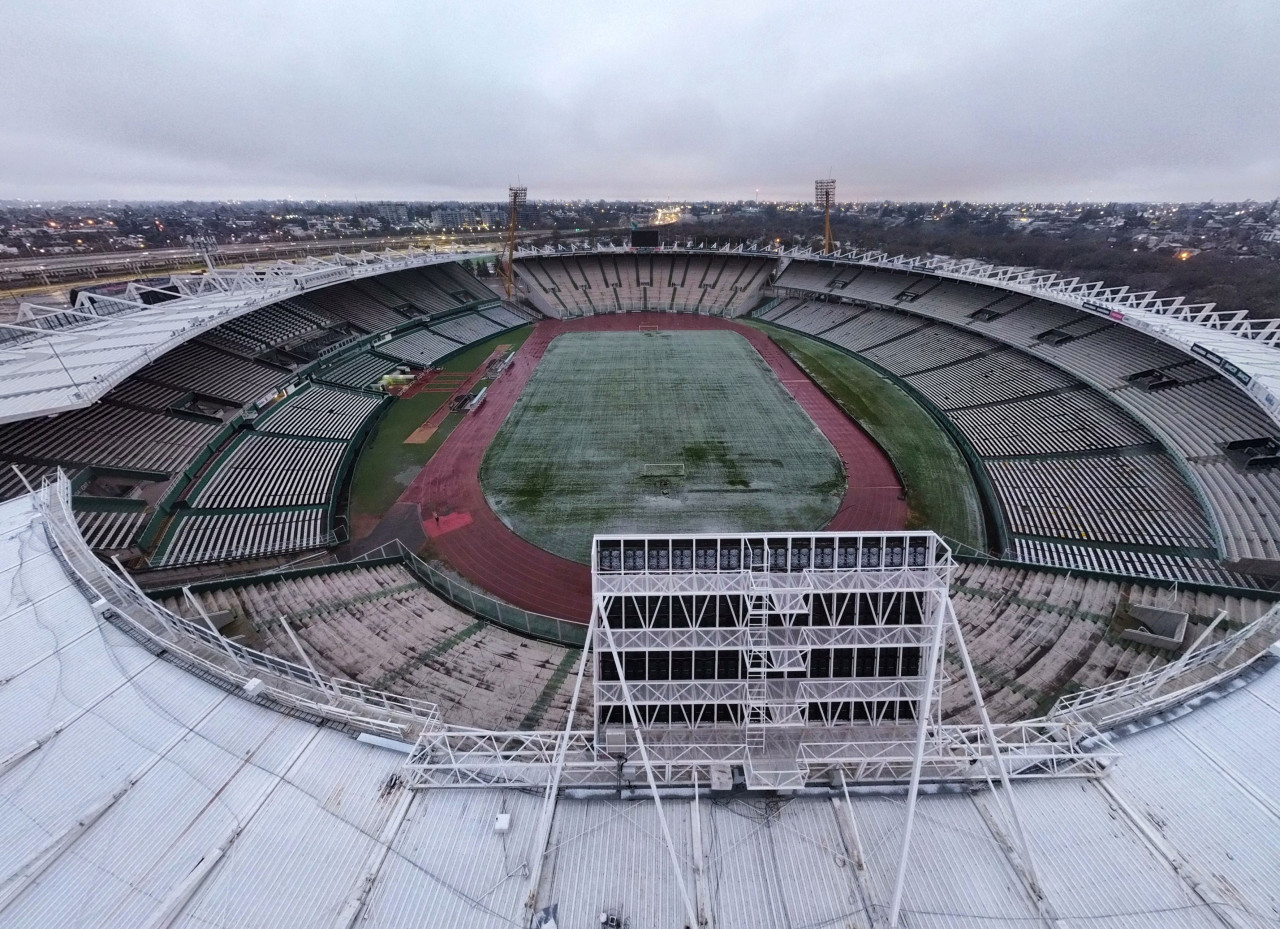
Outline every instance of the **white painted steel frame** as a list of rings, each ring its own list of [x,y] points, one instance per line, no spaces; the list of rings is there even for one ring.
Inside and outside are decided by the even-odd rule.
[[[282,708],[344,725],[352,729],[412,742],[423,732],[441,726],[437,705],[371,689],[353,681],[322,675],[311,668],[268,655],[226,639],[208,626],[174,614],[148,598],[127,573],[114,574],[87,548],[72,510],[70,483],[61,470],[38,491],[38,505],[52,548],[104,620],[115,618],[132,637],[229,690],[243,691],[254,678],[262,684],[261,695]]]
[[[921,781],[987,784],[995,777],[1097,776],[1115,755],[1090,724],[1074,720],[1040,721],[1017,724],[943,725],[934,711],[942,684],[927,688],[920,677],[840,680],[833,687],[811,680],[776,678],[763,682],[765,700],[815,702],[836,693],[851,699],[917,699],[925,709],[916,715],[929,729],[920,749],[917,721],[851,725],[797,724],[780,717],[768,727],[794,748],[793,762],[809,781],[835,782],[840,776],[861,784],[906,784],[917,769]],[[875,646],[933,645],[952,613],[946,589],[952,565],[948,548],[933,533],[778,533],[745,538],[784,540],[787,570],[760,570],[754,576],[771,596],[804,589],[854,593],[884,591],[894,579],[929,597],[935,614],[921,625],[775,628],[755,645],[785,649],[852,643]],[[567,787],[617,788],[635,784],[638,743],[620,726],[593,728],[562,732],[477,730],[443,727],[423,732],[406,767],[413,786],[493,787],[498,785],[544,789],[551,779]],[[713,766],[749,764],[750,754],[742,726],[642,726],[648,773],[663,787],[710,783]],[[595,571],[593,623],[601,623],[603,602],[615,597],[613,582],[626,578],[630,596],[682,596],[703,591],[756,590],[740,570],[720,570],[719,553],[737,542],[740,554],[749,548],[742,537],[719,536],[713,568],[683,572],[670,568],[671,536],[626,536],[643,544],[643,566],[631,571]],[[596,663],[633,649],[689,650],[701,642],[749,649],[751,633],[738,616],[733,627],[670,629],[612,629],[592,635]],[[629,714],[639,706],[749,698],[742,682],[696,680],[657,682],[602,681],[597,667],[596,696],[626,706]],[[844,539],[859,562],[864,551],[883,550],[887,540],[913,541],[931,567],[833,570],[790,569],[792,554],[814,543]],[[666,542],[667,566],[649,569],[649,551],[659,552]],[[941,660],[940,646],[921,658],[921,671]],[[599,542],[623,537],[597,537],[592,560],[599,565]],[[709,541],[714,537],[690,535],[683,542]],[[1007,761],[1001,776],[1000,755]]]
[[[153,285],[130,283],[122,296],[106,296],[87,291],[80,293],[73,308],[23,304],[16,322],[0,324],[0,424],[89,406],[133,373],[179,345],[219,325],[286,298],[340,283],[407,269],[494,255],[490,250],[462,250],[442,251],[412,248],[304,259],[170,277],[166,285],[179,295]],[[147,304],[145,298],[151,293],[165,293],[165,302]]]

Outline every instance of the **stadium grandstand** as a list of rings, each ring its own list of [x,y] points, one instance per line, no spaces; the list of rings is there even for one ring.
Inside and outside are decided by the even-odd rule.
[[[73,309],[25,306],[0,355],[0,631],[0,837],[0,926],[579,926],[1134,927],[1264,927],[1280,921],[1279,869],[1280,619],[1280,330],[1152,294],[970,262],[798,249],[597,246],[512,249],[513,295],[489,287],[491,253],[391,252],[221,271],[80,294]],[[573,357],[622,366],[591,346],[590,333],[631,331],[627,339],[734,332],[772,398],[844,472],[821,485],[835,513],[825,526],[673,528],[574,525],[590,551],[584,564],[539,548],[496,509],[478,470],[512,411],[531,423],[555,384],[524,392],[556,337],[581,332]],[[841,377],[885,384],[934,430],[924,454],[976,501],[967,540],[936,533],[911,460],[840,389]],[[678,515],[690,461],[758,500],[746,455],[712,442],[636,465],[641,496]],[[353,489],[363,468],[375,485],[400,468],[412,482],[357,531]],[[622,370],[615,386],[654,431],[667,427],[648,411],[677,392]],[[510,499],[567,514],[538,464]],[[874,514],[893,525],[853,525],[851,514],[875,467]],[[661,444],[637,434],[637,456]]]

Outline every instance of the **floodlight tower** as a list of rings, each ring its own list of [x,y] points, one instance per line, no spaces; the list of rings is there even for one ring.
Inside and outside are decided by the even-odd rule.
[[[527,204],[527,186],[510,186],[509,191],[509,217],[507,235],[501,262],[501,273],[507,298],[514,299],[515,288],[513,262],[517,239],[516,235],[519,212]]]
[[[824,211],[825,224],[824,243],[824,254],[830,254],[833,250],[833,241],[830,217],[832,204],[834,200],[836,185],[835,179],[817,179],[815,183],[815,204]]]

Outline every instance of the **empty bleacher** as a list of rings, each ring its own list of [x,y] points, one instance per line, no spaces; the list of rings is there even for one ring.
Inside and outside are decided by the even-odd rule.
[[[369,294],[366,289],[372,285],[372,281],[361,281],[353,284],[342,284],[311,292],[297,300],[305,305],[314,306],[317,310],[338,318],[368,333],[378,332],[404,324],[418,315],[412,312],[401,312],[392,308],[393,304],[384,303]]]
[[[451,340],[428,329],[421,329],[376,346],[376,351],[381,355],[389,356],[411,365],[421,368],[429,367],[446,355],[459,350],[460,346],[458,342]]]
[[[153,566],[192,565],[259,558],[331,545],[334,541],[333,534],[325,530],[326,506],[253,513],[247,512],[217,513],[186,511],[177,514],[151,562]]]
[[[1000,495],[1011,530],[1017,533],[1149,546],[1173,546],[1212,549],[1214,539],[1196,498],[1180,477],[1170,459],[1160,454],[1039,459],[991,460],[986,467]]]
[[[875,309],[859,311],[849,320],[823,333],[822,338],[856,353],[923,328],[927,323],[918,317]],[[787,326],[795,313],[780,322]]]
[[[527,324],[531,320],[509,306],[500,305],[485,308],[479,313],[496,324],[502,329],[512,328]]]
[[[504,327],[500,326],[481,314],[472,313],[431,324],[431,330],[460,344],[467,344],[482,340],[501,331]]]
[[[384,398],[377,394],[341,390],[313,385],[299,390],[255,422],[256,431],[285,435],[308,436],[323,438],[348,438],[354,435]]]
[[[1275,435],[1274,426],[1235,386],[1175,349],[1102,318],[1015,293],[887,271],[793,262],[777,283],[785,296],[764,315],[778,325],[809,333],[854,352],[903,378],[944,412],[984,459],[1019,552],[1050,564],[1123,565],[1110,546],[1134,546],[1134,568],[1152,576],[1222,577],[1199,557],[1222,542],[1227,559],[1280,559],[1276,518],[1280,481],[1273,471],[1241,471],[1223,454],[1224,443]],[[882,305],[834,304],[802,296],[804,289]],[[1167,454],[1153,453],[1157,439],[1187,463],[1181,471]],[[1188,486],[1188,473],[1196,479],[1198,495]]]
[[[368,351],[363,351],[348,359],[320,370],[313,375],[316,379],[332,384],[354,388],[368,387],[378,382],[383,375],[390,373],[400,366],[400,362],[394,361]]]
[[[1000,720],[1026,719],[1044,713],[1060,693],[1103,685],[1165,664],[1178,655],[1120,639],[1118,618],[1133,604],[1155,604],[1188,612],[1190,620],[1185,642],[1192,643],[1223,608],[1227,611],[1229,623],[1216,629],[1207,642],[1215,641],[1266,612],[1272,604],[1265,600],[1220,593],[1165,590],[1118,579],[1091,578],[997,565],[962,563],[952,582],[952,599],[990,712]],[[944,704],[953,707],[952,718],[971,721],[977,716],[954,655],[947,658],[953,665],[953,680],[944,693]]]
[[[34,488],[38,489],[45,478],[53,475],[57,470],[55,466],[18,463],[7,460],[0,460],[0,501],[7,500],[27,493],[27,488],[23,481],[23,477]],[[15,464],[21,472],[21,478],[14,469]]]
[[[138,372],[137,378],[203,394],[231,402],[238,406],[258,399],[286,382],[292,374],[288,369],[231,354],[196,341],[182,344]]]
[[[52,466],[58,464],[68,467],[98,466],[160,472],[178,470],[220,431],[218,423],[174,416],[110,404],[101,403],[91,407],[75,410],[50,418],[31,419],[0,425],[0,446],[11,459]]]
[[[243,436],[213,467],[210,473],[190,497],[191,506],[202,509],[270,507],[322,504],[328,500],[338,467],[346,448],[346,442],[251,434]]]
[[[220,622],[232,621],[266,651],[296,662],[298,655],[278,618],[284,616],[321,672],[346,677],[376,688],[436,702],[446,723],[499,729],[563,727],[572,694],[579,651],[530,639],[468,616],[439,599],[400,563],[370,566],[358,566],[300,577],[258,579],[199,594],[203,607]],[[183,596],[161,602],[188,617],[194,612]]]
[[[1053,367],[1003,347],[976,358],[965,359],[921,373],[905,375],[905,379],[941,409],[947,410],[998,403],[1075,386],[1076,381]]]
[[[567,255],[523,260],[516,265],[516,274],[534,302],[554,315],[571,317],[616,312],[650,311],[735,316],[749,308],[768,276],[771,261],[731,254],[639,254],[635,255]]]
[[[284,345],[297,340],[315,330],[325,328],[329,323],[324,315],[318,312],[296,311],[290,306],[283,303],[266,307],[220,326],[216,331],[223,333],[236,333],[249,343],[263,349]]]
[[[119,510],[76,510],[75,514],[82,535],[92,549],[107,551],[128,549],[135,541],[146,523],[147,513],[145,509],[123,511]]]
[[[1151,436],[1136,423],[1095,393],[1082,387],[1075,390],[1006,401],[996,405],[957,410],[948,414],[985,458],[1115,448],[1142,445],[1152,441]]]

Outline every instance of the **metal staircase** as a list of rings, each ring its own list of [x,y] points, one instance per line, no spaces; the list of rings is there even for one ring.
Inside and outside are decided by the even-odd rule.
[[[770,574],[763,570],[763,565],[753,565],[750,591],[745,596],[747,691],[745,730],[746,758],[744,772],[748,785],[757,789],[791,789],[803,787],[808,772],[798,759],[799,739],[787,728],[803,726],[803,709],[794,699],[784,696],[785,687],[771,687],[769,672],[802,671],[807,665],[806,651],[790,633],[796,616],[809,614],[811,592],[786,573]],[[771,628],[769,619],[775,615],[782,619],[781,625]]]

